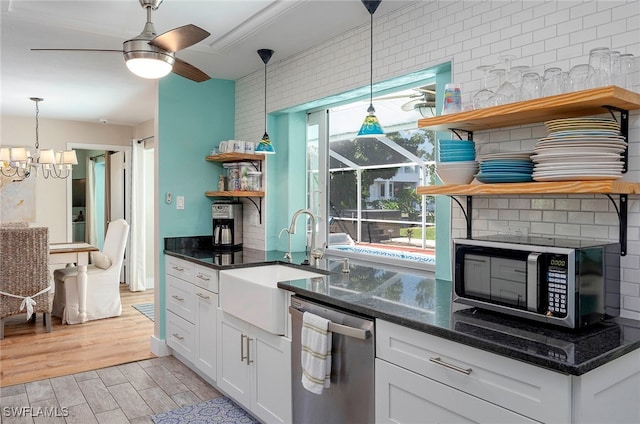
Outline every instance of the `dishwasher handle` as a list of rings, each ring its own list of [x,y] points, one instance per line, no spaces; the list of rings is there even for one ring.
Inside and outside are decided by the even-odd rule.
[[[329,331],[342,335],[358,339],[365,340],[371,338],[371,331],[343,325],[331,322],[329,322]],[[295,318],[302,320],[303,316],[303,312],[289,305],[289,313]]]

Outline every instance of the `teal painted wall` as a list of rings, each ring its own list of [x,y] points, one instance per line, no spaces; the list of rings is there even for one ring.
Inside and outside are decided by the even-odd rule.
[[[436,268],[435,273],[437,279],[451,281],[451,275],[451,199],[447,196],[435,196],[436,212],[436,232],[435,236],[436,250]],[[444,91],[444,85],[451,82],[451,75],[450,70],[447,72],[439,72],[436,76],[436,90],[437,94],[436,105],[438,111],[442,110],[442,94]],[[450,132],[436,132],[436,139],[443,138],[451,138]],[[439,178],[437,183],[441,184]]]
[[[266,230],[266,249],[287,251],[288,245],[286,233],[279,240],[278,235],[281,229],[289,226],[292,215],[299,209],[306,207],[306,113],[301,112],[279,115],[270,119],[273,124],[269,127],[276,129],[277,138],[271,137],[272,141],[277,140],[274,144],[276,155],[269,156],[267,160],[268,177],[267,186],[268,195]],[[292,251],[304,251],[305,241],[304,225],[302,221],[296,229],[296,233],[292,238]]]
[[[206,235],[211,233],[211,200],[203,194],[207,191],[216,190],[218,177],[222,170],[221,165],[204,160],[211,150],[222,140],[234,139],[235,105],[235,81],[213,79],[200,83],[196,83],[172,74],[159,81],[158,143],[156,148],[158,157],[159,240],[160,260],[159,286],[155,289],[160,290],[160,337],[164,339],[165,329],[165,292],[163,243],[165,237]],[[184,197],[184,210],[176,210],[176,199],[179,195]],[[166,192],[171,192],[173,197],[171,205],[165,202]]]

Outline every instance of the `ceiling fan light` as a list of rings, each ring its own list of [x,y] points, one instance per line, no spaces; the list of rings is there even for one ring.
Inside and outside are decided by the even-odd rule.
[[[140,77],[148,79],[159,79],[169,74],[172,71],[173,65],[163,60],[154,58],[133,58],[126,61],[127,68],[134,74]]]

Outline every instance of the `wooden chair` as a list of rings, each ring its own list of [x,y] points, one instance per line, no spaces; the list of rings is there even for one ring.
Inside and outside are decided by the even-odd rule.
[[[122,309],[119,287],[120,283],[120,276],[129,229],[129,225],[123,218],[110,222],[106,235],[102,252],[95,252],[99,255],[92,254],[92,263],[87,268],[86,309],[87,321],[113,317],[121,315]],[[63,323],[76,324],[81,322],[79,312],[79,296],[77,284],[78,267],[68,267],[54,270],[55,290],[55,296],[53,310],[53,315],[62,318]]]
[[[25,314],[28,321],[33,315],[42,312],[47,333],[51,331],[51,314],[53,297],[48,262],[49,251],[48,228],[44,227],[18,228],[1,226],[0,232],[0,339],[4,339],[4,328],[5,318],[16,315]]]

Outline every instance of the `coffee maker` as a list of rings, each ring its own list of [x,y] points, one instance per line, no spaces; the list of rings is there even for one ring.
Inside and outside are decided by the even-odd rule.
[[[243,216],[241,203],[219,202],[212,203],[212,224],[213,232],[212,243],[214,250],[236,250],[241,248],[242,244],[242,224]]]

